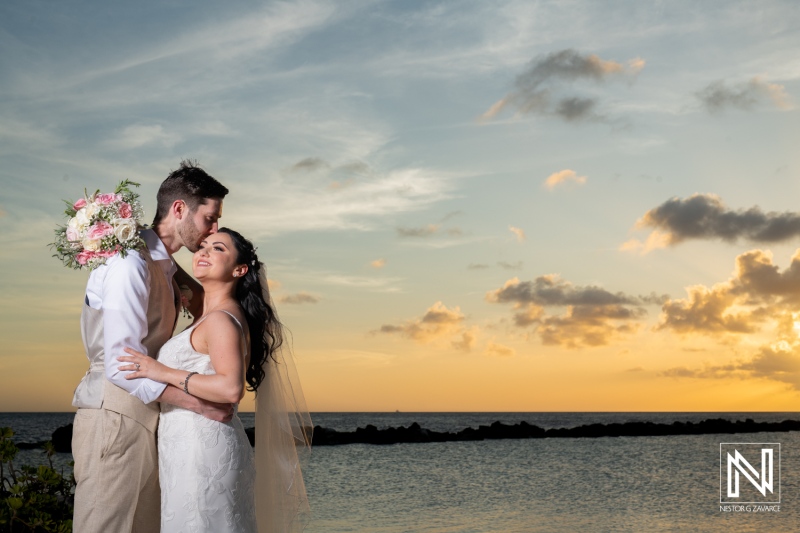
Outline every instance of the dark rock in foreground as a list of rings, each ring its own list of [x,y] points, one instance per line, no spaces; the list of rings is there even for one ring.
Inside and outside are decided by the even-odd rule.
[[[526,422],[510,425],[498,421],[488,426],[482,425],[477,428],[466,428],[457,432],[440,432],[424,429],[416,422],[407,427],[392,427],[380,430],[372,424],[348,433],[318,426],[314,427],[313,446],[352,444],[357,443],[383,445],[405,443],[447,442],[501,439],[560,438],[581,438],[724,434],[800,431],[800,421],[787,420],[782,422],[755,422],[752,418],[741,421],[732,421],[721,419],[710,419],[699,422],[674,422],[670,424],[647,422],[634,422],[584,425],[571,428],[556,428],[546,430]],[[72,423],[57,429],[52,435],[52,441],[57,452],[71,452]],[[15,446],[21,449],[41,448],[44,442],[36,443],[20,443]],[[252,446],[255,440],[255,428],[246,428],[246,432]]]
[[[71,423],[67,425],[59,428],[52,433],[51,440],[54,446],[56,452],[64,453],[67,452],[71,452],[71,445],[73,429],[73,424]]]

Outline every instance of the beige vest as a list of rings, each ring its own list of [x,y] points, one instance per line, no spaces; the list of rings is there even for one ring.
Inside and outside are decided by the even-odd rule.
[[[103,320],[103,312],[84,304],[81,319],[81,329],[83,341],[90,367],[86,374],[76,389],[73,401],[74,406],[86,408],[102,408],[125,415],[137,421],[154,433],[158,424],[159,407],[158,402],[144,403],[134,396],[105,379],[104,365]],[[178,297],[179,291],[174,279],[170,285],[161,267],[152,260],[149,251],[145,248],[139,252],[147,264],[150,275],[150,289],[147,313],[148,331],[142,342],[151,357],[156,357],[163,344],[172,336],[179,312],[180,301]]]

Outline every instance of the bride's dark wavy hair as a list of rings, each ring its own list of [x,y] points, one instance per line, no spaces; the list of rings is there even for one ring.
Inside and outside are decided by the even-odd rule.
[[[249,267],[245,275],[237,280],[235,296],[245,315],[250,335],[250,359],[245,373],[249,391],[256,391],[265,377],[264,365],[271,359],[275,360],[274,353],[283,343],[283,326],[269,301],[265,300],[264,294],[268,294],[268,287],[262,287],[260,273],[263,268],[266,281],[266,267],[259,261],[253,244],[239,233],[229,228],[220,228],[217,232],[228,234],[231,238],[238,255],[236,260],[237,264],[245,264]]]

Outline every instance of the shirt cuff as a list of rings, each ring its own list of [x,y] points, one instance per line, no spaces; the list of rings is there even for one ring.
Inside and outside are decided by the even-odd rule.
[[[164,391],[168,385],[166,384],[147,379],[145,379],[135,391],[131,392],[131,394],[141,400],[143,403],[148,404],[158,399]]]

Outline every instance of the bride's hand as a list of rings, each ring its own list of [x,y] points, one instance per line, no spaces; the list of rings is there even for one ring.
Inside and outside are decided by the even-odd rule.
[[[124,377],[127,379],[147,378],[164,383],[168,383],[168,371],[171,369],[154,359],[130,348],[125,348],[124,351],[131,355],[121,356],[116,360],[130,364],[120,366],[118,370],[131,372]]]

